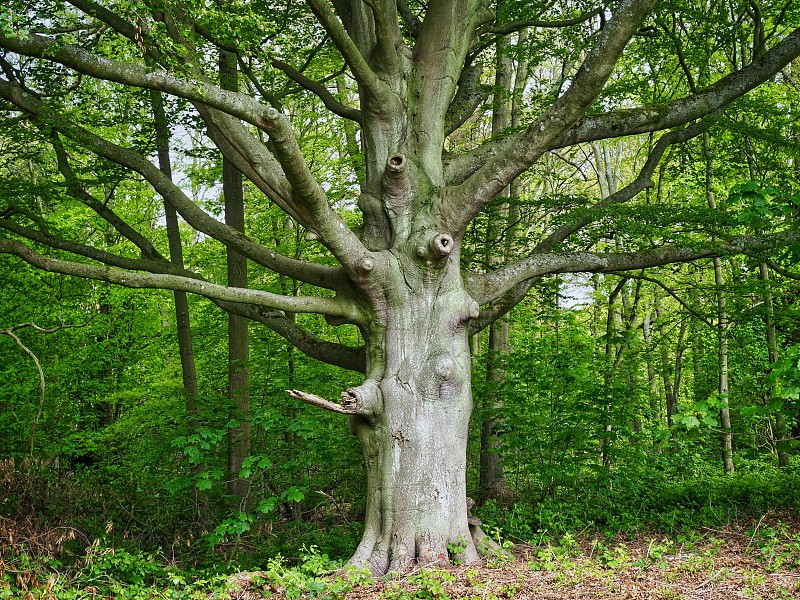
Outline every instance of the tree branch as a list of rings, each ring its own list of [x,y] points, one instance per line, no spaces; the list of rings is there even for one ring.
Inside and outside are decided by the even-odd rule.
[[[19,242],[0,238],[0,253],[15,255],[31,265],[45,271],[104,281],[126,287],[140,289],[163,289],[183,291],[223,301],[253,304],[300,313],[316,313],[340,317],[349,322],[358,322],[359,318],[354,304],[339,297],[335,298],[300,296],[284,296],[263,291],[243,288],[232,288],[180,275],[156,273],[137,273],[106,266],[99,266],[45,257]]]
[[[215,301],[216,304],[225,310],[261,323],[285,339],[302,352],[311,357],[322,362],[361,373],[366,373],[366,356],[364,347],[353,347],[327,341],[316,336],[292,322],[287,316],[279,311],[265,308],[261,306]]]
[[[287,118],[272,107],[266,117],[271,121],[270,134],[276,156],[283,167],[286,176],[296,196],[301,200],[313,219],[309,226],[318,235],[319,239],[348,271],[353,273],[367,252],[360,240],[347,226],[339,215],[330,207],[326,194],[309,169]]]
[[[563,28],[572,26],[586,21],[606,10],[601,6],[572,18],[552,20],[533,19],[513,21],[502,25],[484,26],[478,32],[478,36],[487,33],[505,35],[518,31],[522,29],[535,27],[540,28]]]
[[[0,95],[21,109],[45,121],[48,126],[55,128],[68,137],[91,150],[96,154],[139,173],[175,208],[192,227],[211,236],[256,262],[281,274],[324,288],[339,289],[346,284],[341,269],[306,262],[286,257],[251,240],[246,236],[213,218],[200,208],[176,185],[149,161],[131,149],[116,145],[67,120],[40,101],[24,93],[18,85],[0,79]]]
[[[206,105],[236,117],[253,125],[269,134],[270,120],[265,118],[267,111],[271,109],[250,97],[239,93],[223,90],[207,82],[178,78],[165,71],[150,69],[138,64],[98,56],[73,45],[62,45],[56,40],[33,34],[26,37],[10,37],[0,29],[0,47],[18,54],[47,60],[61,64],[81,73],[97,78],[135,87],[162,91],[195,102]]]
[[[533,253],[549,252],[557,245],[565,240],[570,236],[602,216],[610,206],[627,202],[633,198],[645,189],[653,186],[651,178],[663,155],[668,146],[684,142],[697,136],[708,128],[708,123],[701,122],[684,129],[673,131],[663,135],[655,145],[636,179],[628,185],[598,202],[570,221],[561,226],[534,247]]]
[[[637,108],[587,116],[553,142],[552,148],[564,147],[583,142],[650,132],[675,127],[711,114],[773,77],[792,61],[800,55],[800,27],[758,59],[747,66],[722,78],[713,84],[687,97],[665,104]]]
[[[640,274],[633,274],[629,272],[611,272],[611,274],[628,279],[633,279],[650,282],[655,284],[664,290],[667,294],[673,298],[685,309],[699,320],[711,328],[715,328],[716,324],[712,322],[692,308],[689,304],[679,297],[674,291],[661,281],[656,278],[647,276]]]
[[[7,218],[0,218],[0,227],[32,241],[45,245],[52,248],[61,250],[99,262],[124,269],[143,271],[154,273],[174,273],[170,262],[163,258],[159,259],[134,259],[121,256],[89,246],[59,238],[24,227]]]
[[[325,399],[319,396],[294,389],[290,390],[286,390],[289,395],[294,398],[308,404],[322,408],[326,410],[342,414],[352,415],[357,414],[357,410],[354,408],[345,406]]]
[[[549,150],[571,146],[579,143],[651,132],[676,127],[702,118],[718,110],[773,77],[792,61],[800,55],[800,29],[797,29],[751,64],[722,78],[713,84],[696,93],[668,103],[621,110],[585,116],[547,145]],[[446,162],[446,179],[452,186],[464,182],[490,161],[497,161],[500,153],[509,142],[509,138],[492,140],[467,153],[453,156]],[[520,141],[524,136],[525,131],[512,134],[510,139]]]
[[[326,86],[309,78],[299,71],[290,65],[278,59],[271,59],[270,64],[283,72],[293,81],[305,89],[315,94],[331,112],[340,116],[359,123],[362,123],[362,116],[359,110],[346,105],[336,100],[333,95],[329,92]]]
[[[410,10],[406,1],[404,0],[396,0],[397,9],[400,16],[408,29],[409,35],[413,38],[417,38],[421,27],[421,22],[417,16]]]
[[[368,96],[374,101],[379,102],[386,99],[391,93],[387,87],[370,67],[365,58],[331,8],[327,5],[326,0],[305,0],[338,49],[349,66],[354,77]]]
[[[164,256],[155,248],[151,242],[118,216],[114,211],[91,194],[79,184],[69,164],[67,154],[58,136],[57,132],[53,132],[49,139],[55,151],[59,170],[65,178],[68,192],[74,197],[81,201],[95,212],[140,250],[142,257],[154,261],[165,261]]]
[[[544,114],[530,124],[520,133],[502,141],[498,152],[488,160],[462,184],[446,189],[442,197],[443,213],[451,217],[450,224],[454,231],[461,232],[477,213],[517,176],[529,167],[546,151],[550,149],[554,141],[577,122],[605,85],[625,47],[655,3],[655,0],[626,0],[621,3],[613,18],[600,33],[598,39],[581,66],[574,75],[570,86]],[[464,207],[464,198],[473,199],[468,206]]]
[[[798,243],[800,239],[800,231],[788,231],[769,235],[734,237],[726,241],[696,245],[692,247],[664,247],[633,253],[612,253],[604,254],[583,252],[579,253],[535,254],[483,276],[466,277],[468,294],[481,304],[491,302],[504,296],[507,292],[533,278],[548,274],[563,273],[594,272],[606,273],[641,269],[668,264],[736,254],[758,256],[772,249]]]

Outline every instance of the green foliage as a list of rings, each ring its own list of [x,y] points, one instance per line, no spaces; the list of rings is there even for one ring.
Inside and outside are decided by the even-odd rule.
[[[402,587],[395,581],[381,593],[381,598],[385,600],[449,600],[450,597],[447,592],[447,586],[455,581],[455,577],[449,573],[443,570],[424,568],[413,574],[403,578],[403,583],[410,588]]]

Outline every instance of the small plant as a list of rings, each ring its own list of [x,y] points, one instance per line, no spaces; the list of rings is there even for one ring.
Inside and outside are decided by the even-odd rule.
[[[465,553],[467,546],[467,540],[463,538],[459,538],[458,542],[452,542],[447,545],[451,560],[454,565],[461,565],[463,562],[463,554]]]
[[[381,598],[385,600],[449,600],[450,596],[446,592],[446,586],[455,582],[455,577],[443,570],[431,569],[423,569],[418,572],[407,577],[405,582],[415,589],[409,590],[403,589],[396,581],[381,594]]]

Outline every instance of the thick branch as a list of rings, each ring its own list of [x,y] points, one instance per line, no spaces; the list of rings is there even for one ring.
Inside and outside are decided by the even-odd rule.
[[[797,29],[751,64],[722,78],[713,84],[696,93],[668,103],[585,116],[548,145],[548,149],[562,148],[584,142],[645,133],[676,127],[702,118],[720,109],[773,77],[800,55],[800,29]],[[446,179],[451,185],[463,182],[487,163],[496,158],[509,142],[508,138],[491,140],[470,152],[450,157],[446,164]],[[511,136],[513,140],[522,140],[524,131]]]
[[[175,208],[192,227],[211,236],[258,263],[277,272],[302,281],[330,289],[338,289],[344,285],[341,270],[289,258],[252,241],[246,236],[218,221],[203,211],[176,185],[149,161],[134,151],[114,144],[65,119],[38,100],[24,93],[19,86],[0,79],[0,96],[8,100],[21,109],[39,118],[46,120],[48,125],[57,129],[65,135],[91,150],[98,155],[139,173]]]
[[[350,230],[342,219],[329,205],[326,194],[309,169],[287,118],[272,107],[266,117],[271,121],[270,136],[274,146],[274,152],[281,164],[296,196],[300,198],[313,219],[310,225],[321,241],[348,271],[354,272],[357,264],[361,261],[367,251],[356,235]]]
[[[321,24],[325,29],[349,66],[354,77],[361,86],[364,92],[374,101],[380,102],[380,100],[390,94],[388,87],[382,82],[371,68],[351,37],[325,0],[306,0],[312,10]]]
[[[265,308],[261,306],[215,301],[216,304],[225,310],[263,324],[286,340],[302,352],[311,357],[322,362],[364,374],[366,370],[366,356],[364,347],[353,347],[323,340],[300,327],[280,311]]]
[[[500,150],[462,184],[448,190],[442,195],[445,215],[452,215],[451,225],[455,231],[461,232],[475,215],[517,176],[530,166],[570,127],[580,119],[584,112],[601,91],[629,40],[634,34],[654,4],[656,0],[626,0],[621,4],[614,17],[602,31],[599,38],[572,79],[572,83],[566,92],[540,117],[519,134],[501,142]],[[464,207],[464,198],[472,199],[468,206]]]
[[[428,175],[437,178],[441,170],[441,158],[445,135],[445,117],[465,63],[466,55],[476,26],[479,4],[478,0],[431,0],[413,51],[413,58],[415,63],[413,88],[418,97],[414,101],[419,108],[412,112],[412,129],[417,147],[414,152]],[[439,185],[445,182],[433,180],[434,184]]]
[[[772,249],[798,243],[800,239],[800,231],[789,231],[775,234],[760,236],[742,236],[723,241],[690,247],[665,247],[633,253],[586,253],[535,254],[483,276],[466,276],[468,294],[482,304],[498,299],[515,287],[533,278],[548,274],[588,272],[611,272],[635,270],[675,263],[736,254],[757,256]]]
[[[26,37],[9,37],[0,28],[0,47],[22,55],[53,61],[90,76],[130,86],[161,91],[206,105],[236,117],[270,133],[269,128],[270,121],[264,118],[270,108],[245,95],[225,90],[204,81],[190,80],[176,77],[165,71],[155,70],[134,63],[98,56],[73,45],[62,45],[56,40],[33,34]]]
[[[586,210],[579,216],[561,226],[534,247],[533,254],[551,251],[558,244],[587,225],[601,217],[610,206],[627,202],[645,189],[654,186],[651,177],[668,146],[686,141],[698,135],[707,129],[708,125],[701,122],[685,129],[674,131],[666,134],[661,137],[651,151],[647,160],[636,179],[628,185],[598,202]]]
[[[17,241],[0,239],[0,252],[17,256],[29,264],[45,271],[104,281],[130,288],[147,289],[164,289],[184,291],[215,299],[231,302],[241,302],[301,313],[316,313],[341,317],[349,322],[357,321],[356,309],[350,302],[339,298],[331,298],[300,296],[284,296],[258,290],[228,287],[178,275],[155,273],[136,273],[106,266],[99,266],[45,257]]]

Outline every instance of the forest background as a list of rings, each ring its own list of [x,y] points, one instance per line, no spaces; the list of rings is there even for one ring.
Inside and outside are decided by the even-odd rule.
[[[277,333],[226,313],[205,298],[159,290],[141,291],[33,269],[15,256],[0,256],[0,517],[72,531],[54,542],[60,561],[94,547],[113,548],[108,568],[135,582],[155,576],[145,566],[156,553],[183,565],[210,566],[224,560],[253,569],[277,555],[348,557],[362,535],[367,485],[361,450],[343,419],[290,398],[285,391],[299,388],[329,399],[362,382],[362,375],[309,358]],[[794,243],[774,249],[608,273],[550,275],[538,279],[508,317],[470,338],[474,401],[467,455],[467,488],[485,530],[502,541],[533,542],[587,530],[676,532],[772,510],[798,510],[800,477],[800,302],[800,246]],[[658,133],[583,143],[549,151],[474,219],[462,241],[461,265],[491,273],[503,258],[523,254],[578,212],[595,210],[591,220],[570,243],[573,249],[635,250],[669,241],[691,246],[700,240],[795,231],[800,208],[797,62],[707,118],[693,134],[658,147]],[[77,75],[5,52],[0,60],[6,78],[61,104],[103,135],[169,165],[175,181],[197,205],[288,257],[324,263],[330,259],[313,234],[257,192],[220,154],[187,101]],[[174,216],[158,194],[139,177],[103,158],[63,146],[3,99],[0,127],[0,225],[2,238],[50,245],[51,256],[68,256],[45,239],[61,238],[124,255],[129,241],[98,207],[110,207],[167,254]],[[260,96],[289,116],[303,154],[339,216],[355,228],[359,218],[352,199],[364,166],[351,123],[327,117],[323,107],[351,102],[356,86],[305,8],[289,3],[264,35],[284,54],[228,56],[225,41],[206,40],[220,53],[220,83]],[[800,22],[800,10],[793,2],[662,2],[633,38],[594,108],[654,105],[693,93],[754,61]],[[496,34],[475,50],[482,66],[470,112],[446,142],[454,154],[485,139],[507,136],[564,88],[606,17],[582,2],[498,4]],[[211,282],[265,290],[296,298],[314,293],[305,284],[236,258],[220,241],[179,223],[182,262]],[[52,20],[45,34],[91,38],[100,53],[136,55],[136,42],[123,43],[69,5],[58,2],[12,2],[0,10],[4,39]],[[321,315],[284,313],[322,341],[357,347],[364,342],[355,325],[332,326]],[[211,31],[248,30],[264,17],[244,2],[238,18],[213,5],[201,13]],[[409,32],[422,5],[400,2]],[[638,194],[631,201],[602,203],[634,185]],[[180,350],[179,334],[191,330],[192,347]],[[118,11],[143,8],[119,2]]]

